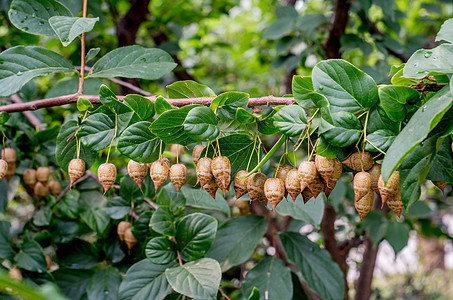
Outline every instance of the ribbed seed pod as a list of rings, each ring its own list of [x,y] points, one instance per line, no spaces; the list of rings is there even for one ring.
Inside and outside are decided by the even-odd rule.
[[[238,207],[240,211],[240,215],[242,216],[250,214],[250,205],[249,201],[237,200],[234,203],[236,207]]]
[[[356,152],[349,156],[349,158],[342,162],[344,164],[353,170],[358,172],[361,171],[367,171],[373,167],[374,161],[373,163],[373,158],[370,152],[365,151],[363,152]]]
[[[260,172],[258,172],[253,174],[247,178],[247,189],[251,200],[259,199],[265,197],[264,192],[264,186],[267,179],[266,175]]]
[[[244,170],[239,170],[235,176],[234,183],[234,187],[236,195],[236,199],[238,199],[247,193],[247,178],[242,179],[238,178],[245,175],[249,173],[248,172]]]
[[[335,167],[335,160],[337,159],[333,159],[317,155],[316,154],[315,158],[315,162],[316,168],[320,175],[323,181],[327,184],[328,184],[331,176],[334,171]]]
[[[38,199],[41,199],[45,197],[49,194],[49,188],[47,184],[48,183],[38,182],[35,184],[34,191],[34,192]]]
[[[316,168],[315,162],[308,161],[304,161],[299,165],[298,172],[298,176],[302,191],[306,188],[308,187],[312,192],[313,194],[313,189],[312,185],[319,176],[319,174]]]
[[[278,178],[270,178],[265,181],[264,190],[265,195],[267,199],[271,204],[274,210],[275,210],[276,206],[281,202],[284,197],[285,192],[284,183],[282,179]]]
[[[3,148],[1,154],[1,158],[7,162],[8,164],[15,163],[17,159],[17,154],[15,149],[11,148]]]
[[[381,164],[374,164],[373,167],[367,172],[370,174],[371,180],[371,189],[378,194],[379,194],[379,188],[378,186],[379,178],[381,174]]]
[[[222,184],[223,183],[219,180],[221,179],[215,178],[213,178],[219,189],[220,187],[224,195],[225,195],[226,190],[229,190],[231,183],[231,181],[228,186],[224,189],[221,188]]]
[[[85,162],[81,159],[72,159],[69,164],[68,167],[68,173],[70,178],[70,182],[71,186],[79,179],[82,177],[85,172]]]
[[[26,169],[23,174],[23,179],[25,184],[30,187],[34,187],[34,184],[35,186],[37,180],[36,175],[36,170],[32,169]]]
[[[332,173],[328,183],[326,183],[325,189],[324,191],[326,195],[327,199],[328,198],[335,187],[337,182],[340,178],[342,173],[342,167],[343,169],[342,163],[338,160],[336,158],[335,162],[334,169],[333,173]]]
[[[228,158],[224,156],[218,156],[213,159],[211,163],[211,171],[214,177],[220,181],[216,184],[218,184],[220,189],[225,193],[229,186],[231,181],[231,167],[230,162]]]
[[[62,187],[61,189],[61,185],[59,181],[52,181],[47,185],[49,185],[49,189],[51,194],[54,195],[56,195],[60,194]]]
[[[132,224],[126,221],[121,221],[118,225],[117,229],[117,233],[121,241],[123,242],[124,240],[126,230],[132,228]]]
[[[432,180],[432,183],[437,187],[443,192],[444,192],[444,190],[447,184],[446,182],[438,181],[436,181]]]
[[[141,190],[143,182],[147,174],[147,170],[148,168],[147,164],[136,162],[132,160],[131,159],[128,163],[127,168],[129,176],[134,180]]]
[[[315,180],[312,185],[312,192],[314,197],[317,198],[322,191],[324,191],[325,187],[325,185],[321,178],[318,176]]]
[[[8,182],[13,178],[16,172],[16,163],[14,162],[8,162],[8,168],[5,177]]]
[[[163,161],[159,160],[154,162],[153,162],[150,169],[150,175],[155,187],[156,192],[158,190],[157,189],[165,183],[168,177],[169,169],[168,165]]]
[[[401,213],[404,207],[403,203],[401,199],[401,194],[399,189],[396,194],[394,196],[387,199],[387,204],[397,215],[399,218],[401,215]]]
[[[355,201],[357,201],[368,193],[371,188],[371,177],[369,173],[367,172],[358,172],[354,177],[353,181],[353,185],[355,196]]]
[[[311,189],[303,189],[305,190],[301,192],[303,199],[305,205],[310,199],[312,199],[314,197],[313,193],[309,190]]]
[[[292,170],[292,167],[288,165],[284,164],[279,166],[274,170],[274,178],[279,178],[285,183],[288,172]],[[285,187],[285,193],[284,197],[286,198],[288,194],[288,190],[287,192]]]
[[[355,200],[355,207],[357,211],[359,214],[361,220],[369,213],[373,206],[374,200],[374,195],[373,190],[369,189],[367,193],[362,197],[360,198]]]
[[[385,185],[381,174],[379,178],[378,185],[379,191],[382,198],[382,204],[386,203],[386,201],[393,197],[397,194],[400,189],[399,175],[399,171],[394,171],[392,175],[390,177],[387,183],[387,185]]]
[[[39,167],[36,172],[36,177],[38,181],[43,182],[48,182],[48,181],[50,177],[50,169],[47,167]]]
[[[196,170],[197,178],[197,183],[201,183],[200,184],[203,188],[208,182],[213,181],[213,177],[211,169],[211,162],[212,162],[211,158],[205,157],[201,158],[200,158],[197,164]]]
[[[186,182],[187,176],[187,169],[185,165],[181,164],[175,164],[171,166],[170,171],[170,179],[173,184],[178,192],[179,192],[181,188],[184,184]]]
[[[194,147],[192,154],[193,161],[196,166],[198,163],[198,161],[202,152],[206,147],[206,145],[200,144]]]
[[[215,201],[216,194],[218,187],[217,183],[215,181],[213,177],[212,179],[203,185],[203,187],[213,198]]]
[[[168,170],[170,169],[170,160],[165,156],[160,156],[162,157],[158,160],[162,162],[167,166]]]
[[[285,186],[286,190],[291,196],[294,202],[296,201],[297,196],[301,193],[301,189],[299,180],[298,175],[298,171],[297,169],[293,169],[288,172],[288,173],[285,180]]]
[[[8,169],[8,164],[5,160],[1,159],[0,160],[0,180],[4,177],[5,177],[6,174]]]
[[[131,228],[127,228],[124,233],[124,240],[129,250],[137,243],[137,240],[133,234],[131,230]]]
[[[117,170],[114,164],[110,163],[104,163],[99,166],[98,171],[98,178],[101,184],[104,187],[104,191],[107,192],[107,191],[114,183],[116,179],[117,175]]]
[[[15,280],[20,281],[23,279],[21,271],[16,267],[12,268],[14,269],[10,269],[8,273],[10,278]]]

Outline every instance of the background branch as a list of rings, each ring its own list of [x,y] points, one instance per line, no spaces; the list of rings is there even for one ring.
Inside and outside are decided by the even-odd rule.
[[[44,124],[31,112],[29,111],[22,111],[23,115],[27,118],[34,127],[39,127]],[[21,98],[16,94],[15,94],[10,97],[10,98],[12,102],[18,104],[22,104],[23,102]]]
[[[329,59],[336,58],[341,58],[341,54],[340,50],[341,46],[340,40],[342,35],[344,35],[348,21],[351,2],[347,0],[335,0],[335,8],[331,26],[329,30],[329,35],[327,39],[323,42],[322,46],[327,58]]]

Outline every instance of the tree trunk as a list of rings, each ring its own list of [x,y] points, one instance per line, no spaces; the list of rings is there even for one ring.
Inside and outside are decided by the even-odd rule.
[[[355,285],[356,294],[355,296],[355,300],[367,300],[370,298],[372,290],[371,285],[372,287],[372,282],[375,264],[379,245],[374,248],[372,242],[367,236],[364,242],[365,246],[365,250],[363,255],[362,262],[360,269],[360,275]]]

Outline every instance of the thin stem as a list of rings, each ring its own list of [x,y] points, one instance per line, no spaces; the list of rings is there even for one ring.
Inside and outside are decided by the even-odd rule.
[[[183,265],[179,250],[176,250],[177,256],[178,261],[180,266],[181,266]],[[174,237],[172,237],[172,239],[176,244],[176,238]]]
[[[231,300],[221,288],[219,287],[218,289],[223,298],[227,300]]]
[[[368,140],[365,141],[368,143],[377,150],[381,153],[385,155],[386,155],[386,152],[385,152],[376,146]]]
[[[278,257],[276,244],[275,237],[273,222],[271,218],[271,216],[269,210],[266,208],[267,217],[269,226],[271,233],[272,245],[275,251],[275,256]]]
[[[107,163],[108,163],[111,150],[112,145],[114,140],[115,140],[117,133],[117,120],[118,116],[119,115],[115,114],[115,122],[114,135],[111,142],[109,146],[106,162]]]
[[[79,82],[78,94],[82,94],[83,92],[84,81],[85,73],[85,33],[82,33],[81,40],[81,66]],[[83,18],[86,18],[87,12],[87,4],[88,0],[84,0],[83,3]]]

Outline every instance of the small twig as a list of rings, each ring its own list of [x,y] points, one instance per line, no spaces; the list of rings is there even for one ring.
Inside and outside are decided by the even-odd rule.
[[[271,235],[271,239],[272,245],[275,251],[275,256],[278,257],[277,247],[276,246],[275,235],[273,221],[270,214],[269,210],[266,208],[268,222],[270,229]]]
[[[181,266],[183,265],[180,254],[179,250],[176,250],[177,256],[178,261],[180,266]],[[175,236],[174,238],[173,236],[172,239],[175,243],[177,243],[176,240]]]
[[[39,127],[43,125],[43,124],[32,112],[28,111],[22,111],[23,115],[27,118],[34,127]],[[23,103],[22,99],[16,94],[15,94],[11,96],[10,99],[13,103]]]
[[[231,300],[221,288],[219,287],[218,289],[224,299],[229,300]]]
[[[134,218],[134,220],[136,220],[140,217],[132,210],[130,210],[128,214]]]
[[[85,73],[85,39],[86,33],[82,33],[81,40],[81,66],[79,82],[78,94],[83,94],[83,90]],[[84,0],[83,3],[83,10],[82,17],[86,19],[87,11],[87,4],[88,0]]]
[[[56,203],[62,199],[67,192],[71,189],[71,185],[69,184],[57,197],[55,201],[55,203]],[[91,177],[90,174],[87,173],[75,182],[74,183],[72,186],[73,186]]]
[[[150,200],[146,198],[143,198],[143,201],[153,208],[155,210],[157,210],[157,205]]]

